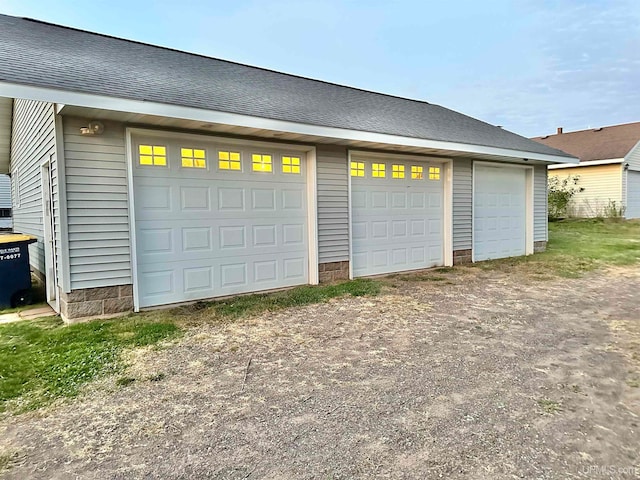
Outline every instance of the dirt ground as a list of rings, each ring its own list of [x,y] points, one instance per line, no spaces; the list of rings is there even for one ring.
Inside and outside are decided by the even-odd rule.
[[[581,279],[534,281],[518,274],[469,268],[431,276],[394,277],[376,298],[345,298],[222,324],[190,326],[185,336],[170,347],[133,353],[128,374],[137,380],[128,386],[119,386],[110,378],[90,387],[83,397],[39,412],[2,419],[0,426],[0,453],[12,455],[12,467],[3,474],[8,479],[107,479],[164,478],[267,479],[434,478],[513,479],[640,478],[640,267],[595,272]]]

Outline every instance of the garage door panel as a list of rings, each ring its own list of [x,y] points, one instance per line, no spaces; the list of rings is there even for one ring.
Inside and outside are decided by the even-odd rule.
[[[214,139],[200,143],[206,154],[206,169],[183,168],[180,147],[183,141],[178,138],[169,142],[162,140],[167,149],[167,166],[135,166],[134,177],[139,302],[142,307],[215,297],[309,283],[306,168],[304,155],[264,147],[226,146]],[[226,150],[241,153],[241,171],[218,170],[218,151]],[[252,172],[251,153],[271,156],[271,172]],[[285,156],[300,158],[298,173],[285,169]],[[150,138],[134,141],[134,152],[142,141],[152,145],[159,141]]]
[[[506,167],[477,166],[475,170],[474,189],[474,260],[483,260],[522,255],[526,254],[526,171],[520,168]]]
[[[625,218],[640,218],[640,171],[627,170],[627,202],[625,214]]]
[[[391,160],[387,161],[358,158],[357,162],[364,163],[364,176],[351,176],[352,214],[352,256],[354,276],[371,275],[424,268],[443,264],[443,187],[442,180],[429,180],[427,176],[417,179],[411,179],[411,163]],[[385,177],[372,177],[373,164],[385,163]],[[404,165],[404,178],[392,176],[392,165]],[[428,172],[429,164],[422,164],[423,172]]]

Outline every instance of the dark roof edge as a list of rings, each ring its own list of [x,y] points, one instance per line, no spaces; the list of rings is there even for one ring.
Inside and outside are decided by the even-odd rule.
[[[296,74],[284,72],[264,67],[257,66],[226,59],[210,56],[204,54],[187,51],[174,48],[116,36],[82,29],[75,27],[53,23],[42,20],[26,17],[13,17],[29,21],[51,26],[102,37],[136,44],[145,46],[198,57],[210,60],[215,60],[254,69],[301,79],[358,91],[368,93],[429,105],[437,105],[427,101],[395,95],[337,83]],[[5,16],[12,17],[10,14]]]

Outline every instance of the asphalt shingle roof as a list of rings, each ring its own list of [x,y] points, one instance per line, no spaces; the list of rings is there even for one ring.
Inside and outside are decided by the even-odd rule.
[[[0,15],[0,81],[136,100],[142,100],[307,124],[433,140],[478,145],[560,156],[569,156],[562,152],[478,120],[434,104],[366,91],[236,63],[22,18]]]
[[[562,150],[584,161],[624,158],[640,140],[640,122],[632,123],[578,131],[532,138],[533,140],[554,148]]]

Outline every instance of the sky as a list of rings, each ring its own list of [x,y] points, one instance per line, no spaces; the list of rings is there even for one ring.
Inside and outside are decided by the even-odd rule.
[[[557,126],[569,131],[640,121],[640,3],[636,0],[460,0],[456,1],[382,0],[165,1],[127,0],[0,0],[0,13],[31,18],[211,56],[298,75],[438,104],[528,137],[555,133]]]

